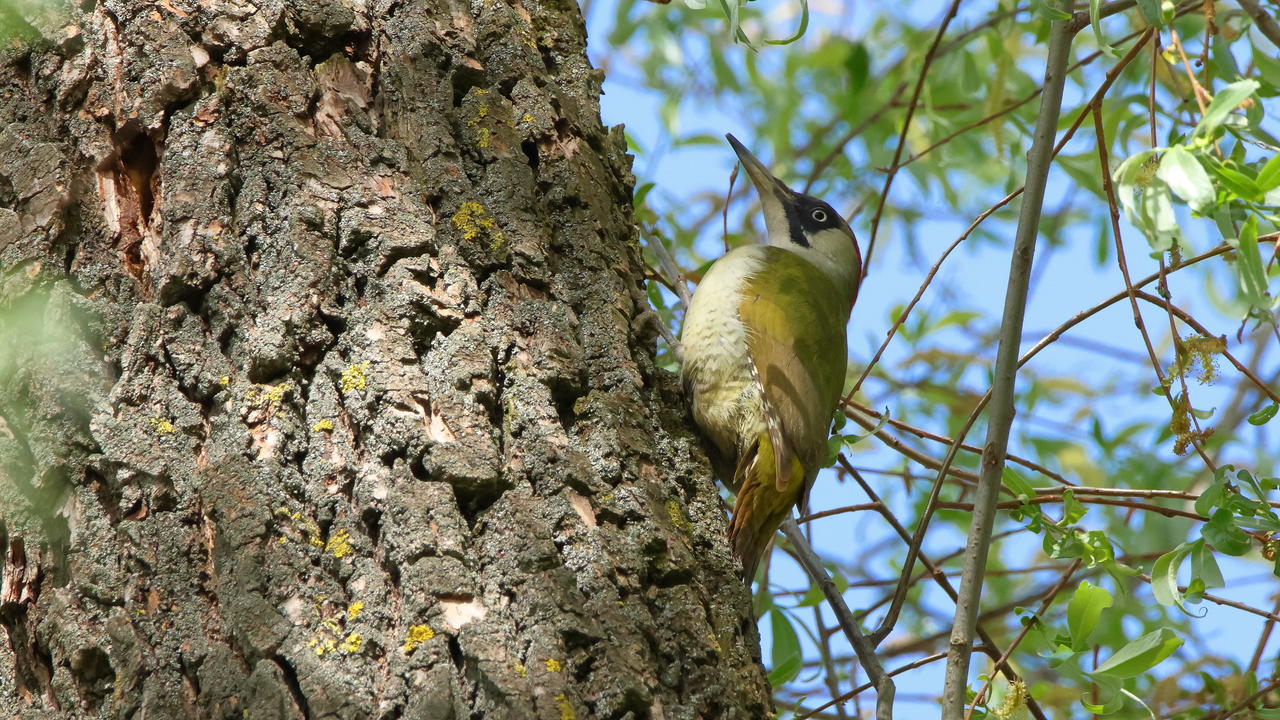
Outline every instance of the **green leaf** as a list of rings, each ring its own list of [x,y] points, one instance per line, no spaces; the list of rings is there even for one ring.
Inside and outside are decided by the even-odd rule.
[[[1194,543],[1184,543],[1158,558],[1153,566],[1151,574],[1151,585],[1154,597],[1162,605],[1173,605],[1186,614],[1201,618],[1202,614],[1198,615],[1188,610],[1185,604],[1188,595],[1198,595],[1202,593],[1206,584],[1204,580],[1194,576],[1185,595],[1179,588],[1177,580],[1178,571],[1185,557],[1196,549],[1197,545],[1203,550],[1204,542],[1202,538]],[[1190,589],[1198,586],[1199,590],[1195,592]],[[1215,563],[1212,570],[1218,571]]]
[[[1216,160],[1210,158],[1209,166],[1213,174],[1217,176],[1226,189],[1243,199],[1253,202],[1262,202],[1264,194],[1257,182],[1251,177]]]
[[[1070,20],[1072,16],[1059,8],[1048,4],[1045,0],[1032,0],[1032,4],[1037,13],[1049,20],[1056,21]]]
[[[1256,181],[1260,189],[1265,193],[1280,186],[1280,152],[1269,160],[1259,172]]]
[[[1266,300],[1267,280],[1258,244],[1258,225],[1256,215],[1250,215],[1244,224],[1237,239],[1233,244],[1237,250],[1237,270],[1245,300],[1255,307],[1265,309],[1268,304]]]
[[[1254,64],[1259,74],[1265,82],[1274,87],[1280,87],[1280,61],[1271,56],[1270,52],[1263,43],[1252,43]]]
[[[850,46],[849,52],[845,60],[845,68],[848,74],[851,94],[858,95],[867,84],[870,65],[870,54],[863,43],[855,43]]]
[[[1168,184],[1174,193],[1187,203],[1195,212],[1201,212],[1215,201],[1215,192],[1208,174],[1192,154],[1180,146],[1174,146],[1167,149],[1162,157],[1157,176]]]
[[[1252,544],[1248,535],[1235,525],[1232,512],[1224,508],[1220,508],[1214,512],[1209,523],[1204,524],[1201,529],[1202,536],[1219,551],[1232,556],[1241,556],[1248,552]]]
[[[1250,424],[1257,426],[1264,425],[1276,416],[1277,412],[1280,411],[1280,404],[1272,403],[1271,405],[1264,407],[1246,418]]]
[[[1211,135],[1226,119],[1229,114],[1245,99],[1252,95],[1259,87],[1259,83],[1251,78],[1230,84],[1216,94],[1195,129],[1193,135],[1200,137]]]
[[[772,639],[771,668],[768,678],[771,685],[775,687],[785,684],[797,677],[802,667],[802,655],[798,637],[788,616],[777,608],[770,610]]]
[[[1108,591],[1085,580],[1077,587],[1068,605],[1067,616],[1072,648],[1076,653],[1087,649],[1089,637],[1095,628],[1103,610],[1112,606],[1112,597]]]
[[[1163,17],[1160,11],[1161,4],[1159,0],[1137,0],[1137,4],[1141,14],[1146,22],[1152,26],[1159,27],[1163,25]]]
[[[1192,544],[1192,572],[1194,578],[1202,580],[1206,589],[1219,588],[1225,587],[1224,579],[1213,552],[1202,539]]]
[[[1179,648],[1184,642],[1170,628],[1160,628],[1129,643],[1117,651],[1090,674],[1122,679],[1135,677],[1153,668]]]
[[[1226,499],[1227,492],[1225,487],[1219,479],[1203,491],[1195,503],[1195,509],[1198,514],[1208,516],[1214,508],[1220,506]]]
[[[1182,561],[1189,552],[1186,543],[1180,545],[1173,550],[1160,556],[1153,565],[1151,573],[1151,586],[1153,594],[1157,602],[1165,606],[1175,605],[1184,610],[1182,593],[1178,590],[1177,572]]]
[[[1105,40],[1101,30],[1100,19],[1100,14],[1101,0],[1090,0],[1089,5],[1089,9],[1090,21],[1096,42],[1100,49],[1107,55],[1111,57],[1115,57],[1114,49]]]
[[[794,35],[783,40],[766,40],[766,43],[774,45],[785,45],[790,44],[800,39],[806,33],[809,22],[809,9],[808,0],[800,0],[802,14],[799,27]]]
[[[1028,482],[1016,471],[1006,465],[1002,473],[1002,480],[1004,485],[1017,497],[1024,500],[1035,497],[1035,491],[1033,486]]]
[[[1084,505],[1074,498],[1074,494],[1069,488],[1063,491],[1064,505],[1064,513],[1063,518],[1060,524],[1066,526],[1071,525],[1077,522],[1086,514],[1087,510]]]

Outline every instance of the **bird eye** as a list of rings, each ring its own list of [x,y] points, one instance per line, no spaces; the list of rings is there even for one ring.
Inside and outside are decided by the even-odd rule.
[[[825,222],[828,218],[826,211],[820,208],[815,208],[811,213],[811,218],[816,222],[820,223]]]

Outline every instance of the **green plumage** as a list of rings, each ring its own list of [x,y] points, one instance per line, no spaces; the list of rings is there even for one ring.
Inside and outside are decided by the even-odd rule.
[[[843,387],[846,362],[845,326],[861,279],[861,257],[849,225],[824,201],[792,191],[766,171],[754,156],[730,136],[730,140],[760,196],[770,244],[739,247],[717,260],[702,279],[687,310],[682,331],[683,361],[681,372],[695,421],[710,441],[709,451],[718,475],[737,495],[729,534],[734,553],[743,562],[744,580],[750,584],[758,561],[781,522],[804,497],[824,462],[830,423]]]
[[[745,282],[737,314],[747,329],[747,351],[763,391],[762,409],[765,431],[742,439],[753,446],[741,447],[733,484],[740,488],[731,531],[738,556],[758,560],[774,531],[792,507],[802,500],[824,462],[832,415],[843,388],[847,353],[845,333],[848,306],[837,301],[839,295],[827,276],[807,260],[784,248],[765,246],[763,267]],[[755,571],[753,561],[747,573]]]

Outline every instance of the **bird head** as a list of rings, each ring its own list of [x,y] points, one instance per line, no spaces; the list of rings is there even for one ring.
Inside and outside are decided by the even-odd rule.
[[[829,275],[841,290],[847,291],[849,302],[853,302],[861,276],[862,266],[860,250],[855,236],[847,221],[826,202],[818,198],[794,191],[776,177],[740,142],[732,134],[725,134],[760,197],[770,244],[796,252],[812,262]]]

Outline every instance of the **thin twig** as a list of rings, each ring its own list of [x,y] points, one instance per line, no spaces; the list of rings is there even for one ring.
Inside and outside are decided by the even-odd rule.
[[[1200,598],[1224,607],[1230,607],[1266,619],[1280,621],[1280,615],[1253,607],[1243,603],[1209,593],[1201,593]],[[1152,583],[1152,578],[1146,574],[1140,574],[1136,576],[1148,584]],[[1188,587],[1184,585],[1178,585],[1179,592],[1187,592]]]
[[[887,346],[922,297],[945,260],[958,246],[966,240],[979,225],[998,210],[1019,196],[1024,188],[1018,188],[980,214],[966,229],[942,254],[931,268],[916,294],[896,319],[886,334],[886,337],[871,359],[866,364],[862,373],[845,398],[846,402],[853,398],[871,371],[876,365]]]
[[[1125,284],[1135,324],[1142,339],[1161,390],[1175,416],[1179,411],[1178,405],[1169,390],[1167,382],[1137,302],[1137,292],[1133,285],[1128,268],[1126,254],[1119,222],[1119,211],[1108,158],[1107,143],[1101,115],[1101,103],[1097,102],[1093,107],[1094,126],[1097,137],[1096,143],[1104,191],[1107,199],[1118,264]],[[1215,465],[1205,452],[1199,434],[1189,434],[1189,440],[1211,472],[1215,469]]]
[[[884,503],[880,499],[873,489],[849,463],[842,453],[839,457],[839,464],[857,482],[869,499],[878,505],[877,511],[891,526],[904,542],[910,542],[911,538],[906,529]],[[938,585],[954,602],[957,597],[957,593],[940,566],[933,563],[922,552],[920,557],[928,572]],[[979,624],[977,628],[977,633],[988,653],[994,657],[1001,654],[995,641]],[[1028,698],[1028,709],[1036,720],[1048,720],[1033,698]],[[1011,668],[1006,666],[1000,670],[1011,683],[1020,679],[1017,673]]]
[[[807,711],[802,715],[797,716],[796,720],[806,720],[814,717],[820,712],[835,705],[844,703],[865,691],[874,687],[874,683],[869,682],[859,686],[840,696],[832,699],[817,708]],[[945,658],[945,653],[938,653],[925,657],[889,671],[886,675],[890,677],[921,667]]]
[[[1068,23],[1059,20],[1052,23],[1045,67],[1044,88],[1031,148],[1028,154],[1025,190],[1013,247],[992,387],[991,409],[978,486],[974,496],[974,509],[949,645],[942,701],[942,720],[960,720],[964,712],[968,673],[983,581],[990,545],[1005,456],[1014,414],[1014,389],[1027,296],[1045,190],[1052,159],[1072,36]]]
[[[890,417],[886,422],[893,426],[906,431],[918,437],[951,446],[955,439],[936,434]],[[1006,459],[1047,477],[1061,484],[1071,486],[1075,484],[1061,475],[1030,460],[1015,455],[1009,454]],[[845,404],[878,420],[881,418],[881,413],[856,401],[846,400]],[[982,449],[962,442],[960,448],[971,453],[980,454]]]
[[[1205,337],[1216,337],[1192,316],[1166,300],[1141,291],[1137,291],[1133,294],[1138,298],[1150,303],[1164,308],[1198,333]],[[1274,402],[1280,403],[1280,394],[1267,383],[1262,380],[1244,364],[1230,352],[1224,349],[1220,354],[1226,359],[1264,394]]]
[[[801,564],[815,584],[821,589],[838,622],[856,653],[863,668],[877,691],[876,720],[892,720],[895,689],[893,682],[885,673],[872,645],[865,636],[841,595],[794,519],[789,518],[782,523],[781,528],[791,544]]]
[[[965,716],[965,720],[970,720],[978,705],[982,703],[991,685],[994,674],[1005,666],[1012,653],[1020,644],[1030,630],[1036,620],[1044,616],[1050,606],[1083,562],[1078,557],[1068,567],[1061,576],[1058,582],[1046,595],[1034,616],[1033,622],[1024,623],[1022,629],[1011,644],[996,662],[989,677],[975,696]]]
[[[978,216],[966,229],[943,253],[933,266],[913,298],[899,315],[886,334],[886,338],[866,366],[851,390],[846,396],[846,400],[851,399],[878,362],[887,346],[924,294],[943,263],[955,248],[968,238],[979,225],[997,211],[1022,194],[1024,186],[1014,190]],[[1052,154],[1055,158],[1073,137],[1087,115],[1093,102],[1102,97],[1153,33],[1153,29],[1148,27],[1142,33],[1127,54],[1106,74],[1102,83],[1090,101],[1081,107],[1080,112],[1054,148]]]
[[[1209,518],[1196,513],[1137,501],[1101,497],[1087,496],[1075,499],[1082,504],[1104,505],[1122,507],[1154,513],[1167,517],[1180,517],[1208,523]],[[1027,504],[1043,504],[1063,502],[1066,497],[1062,495],[1054,496],[1039,496],[1022,500],[999,501],[996,505],[996,510],[1008,510],[1017,509]],[[972,512],[974,504],[965,502],[939,501],[937,505],[939,509],[952,509]]]
[[[944,459],[932,489],[931,495],[908,550],[900,582],[889,611],[871,638],[878,644],[888,635],[895,623],[908,589],[915,558],[913,548],[918,548],[927,529],[943,479],[951,470],[951,464],[958,449],[954,444]],[[1074,316],[1050,333],[1022,356],[1019,361],[1020,368],[1069,330],[1090,317],[1127,297],[1127,291],[1121,291],[1112,297]],[[957,441],[962,441],[992,397],[989,389],[978,402],[957,434]],[[1232,248],[1224,244],[1169,268],[1171,273],[1226,252]],[[1140,287],[1155,281],[1158,275],[1153,274],[1139,281],[1135,286]]]
[[[1280,688],[1280,681],[1275,681],[1263,687],[1237,704],[1219,714],[1210,715],[1205,717],[1205,720],[1225,720],[1231,716],[1247,708],[1255,702],[1269,693],[1273,692]]]
[[[906,83],[900,83],[894,91],[890,99],[865,118],[856,126],[850,129],[835,143],[830,151],[815,163],[809,173],[804,186],[803,193],[809,193],[813,185],[821,175],[842,152],[845,146],[879,119],[886,112],[892,108],[906,87]]]
[[[906,138],[922,92],[925,81],[939,45],[948,26],[957,13],[961,0],[953,0],[934,37],[921,65],[913,92],[899,136],[891,164],[891,168],[899,163],[906,142]],[[877,209],[872,221],[870,238],[862,270],[863,278],[867,274],[876,244],[879,225],[896,171],[892,169],[887,175],[878,202]]]
[[[1256,672],[1259,666],[1264,652],[1277,620],[1268,618],[1264,625],[1263,630],[1256,645],[1254,653],[1246,672],[1251,674]],[[1280,614],[1280,596],[1277,596],[1277,600],[1274,606],[1273,614]]]

